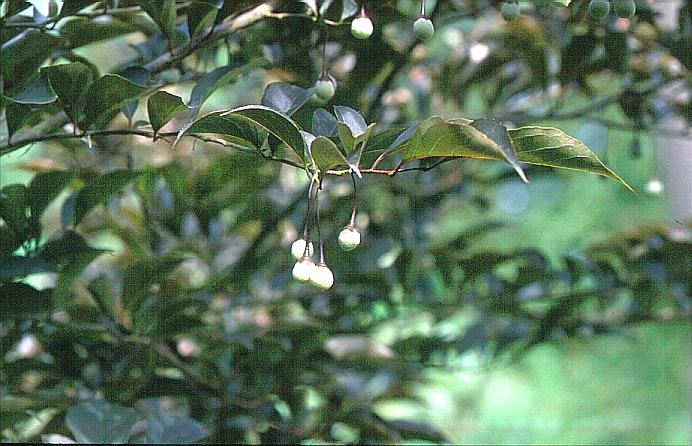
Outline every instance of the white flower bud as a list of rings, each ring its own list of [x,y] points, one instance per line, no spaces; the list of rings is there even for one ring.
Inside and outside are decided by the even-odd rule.
[[[310,272],[310,276],[309,280],[310,284],[322,290],[326,290],[331,288],[334,282],[334,277],[332,272],[326,264],[322,263],[318,263],[313,266]]]
[[[349,225],[341,231],[338,237],[338,241],[341,248],[345,251],[350,251],[356,248],[360,243],[361,239],[361,235],[359,231],[354,227]]]
[[[306,283],[310,281],[313,271],[316,267],[311,258],[306,255],[299,260],[295,264],[292,271],[293,278],[297,281],[302,283]]]
[[[291,253],[293,257],[297,260],[301,259],[305,253],[306,239],[300,238],[293,242],[291,249]],[[308,246],[307,256],[312,256],[314,252],[314,247],[311,241]]]
[[[351,32],[353,36],[359,39],[365,39],[369,38],[372,34],[374,29],[372,21],[366,16],[364,15],[358,17],[352,21],[351,26]]]
[[[31,334],[24,334],[15,347],[15,353],[18,358],[33,358],[41,352],[41,344],[35,336]]]
[[[645,187],[646,192],[652,195],[660,195],[664,190],[664,186],[663,182],[659,179],[654,177],[650,179],[646,182]]]

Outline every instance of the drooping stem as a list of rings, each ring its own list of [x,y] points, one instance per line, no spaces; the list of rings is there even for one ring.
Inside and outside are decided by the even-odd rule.
[[[323,31],[322,54],[321,53],[322,59],[322,63],[321,78],[323,79],[327,77],[327,73],[326,52],[326,46],[328,35],[328,30],[324,27]]]
[[[314,203],[316,210],[315,209],[316,218],[316,222],[318,238],[319,248],[319,263],[324,263],[323,239],[321,233],[320,217],[319,198],[319,189],[316,190]]]
[[[304,228],[303,233],[303,238],[307,241],[309,241],[310,235],[310,230],[312,215],[312,194],[315,183],[315,179],[311,179],[308,189],[308,202]]]
[[[351,216],[349,226],[355,226],[355,219],[357,207],[358,198],[355,177],[353,173],[351,173],[351,178],[352,180],[354,193],[353,194],[353,204]]]
[[[420,16],[423,17],[425,16],[425,0],[420,0]]]

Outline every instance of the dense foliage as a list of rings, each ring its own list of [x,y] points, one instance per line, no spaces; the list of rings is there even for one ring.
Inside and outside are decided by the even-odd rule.
[[[414,1],[86,1],[0,2],[0,160],[21,150],[40,153],[23,167],[36,173],[27,184],[6,184],[0,191],[0,411],[4,440],[57,442],[62,434],[81,442],[325,442],[447,441],[443,433],[420,420],[385,418],[375,404],[391,398],[416,398],[412,386],[426,367],[452,367],[471,350],[489,360],[514,359],[538,344],[614,332],[640,322],[684,319],[692,310],[692,247],[685,221],[672,229],[658,223],[629,229],[572,252],[546,253],[536,248],[508,249],[483,243],[504,227],[491,214],[494,184],[559,175],[600,175],[624,197],[643,184],[605,166],[615,153],[598,152],[560,128],[560,122],[584,118],[633,134],[632,148],[616,147],[621,156],[641,157],[640,141],[667,116],[692,117],[688,96],[676,94],[690,77],[690,9],[684,4],[677,29],[660,29],[649,3],[582,1],[429,1],[426,8]],[[296,282],[291,244],[303,234],[312,240],[315,260],[328,263],[333,281],[304,276],[314,287]],[[604,116],[615,108],[621,120]]]

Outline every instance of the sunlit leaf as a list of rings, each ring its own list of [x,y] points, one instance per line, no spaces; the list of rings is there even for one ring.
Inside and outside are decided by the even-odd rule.
[[[109,403],[103,400],[92,400],[70,408],[66,414],[65,422],[77,441],[81,443],[125,443],[132,433],[132,428],[136,421],[136,414],[134,410]]]

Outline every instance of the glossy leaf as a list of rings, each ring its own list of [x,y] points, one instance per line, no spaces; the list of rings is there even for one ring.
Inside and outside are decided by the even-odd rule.
[[[0,280],[20,278],[28,275],[40,273],[52,272],[56,272],[55,266],[41,258],[34,257],[14,256],[11,256],[0,259]]]
[[[258,105],[250,105],[237,108],[223,114],[220,116],[235,115],[239,115],[247,118],[257,125],[263,128],[280,140],[293,150],[302,161],[304,157],[306,147],[300,129],[296,123],[287,116],[283,114],[264,106]]]
[[[175,0],[145,0],[138,3],[142,8],[158,26],[161,31],[169,41],[173,41],[176,31],[176,21],[177,17],[175,4]]]
[[[568,135],[558,129],[545,127],[529,126],[509,130],[509,135],[516,150],[519,161],[526,163],[595,173],[612,179],[619,182],[631,191],[635,192],[623,179],[606,167],[588,147],[575,138]]]
[[[5,91],[11,91],[32,77],[37,70],[52,53],[63,46],[64,40],[49,33],[45,33],[35,29],[27,29],[1,45],[2,56],[4,88]]]
[[[68,410],[65,420],[68,427],[78,442],[83,443],[125,443],[130,436],[137,417],[134,410],[100,400],[92,400],[73,407]]]
[[[187,125],[179,132],[174,145],[184,136],[191,134],[216,133],[224,136],[229,141],[242,146],[251,148],[259,146],[261,143],[256,129],[252,126],[251,121],[241,116],[229,115],[224,112],[212,112]]]
[[[75,214],[74,218],[75,224],[78,224],[81,220],[92,208],[101,203],[105,203],[107,199],[118,193],[131,181],[138,176],[138,172],[123,169],[109,172],[104,174],[89,182],[77,195],[75,206]]]
[[[19,104],[27,104],[36,105],[49,104],[55,101],[58,98],[56,94],[45,76],[40,75],[31,82],[19,93],[11,98],[12,101]]]
[[[111,74],[107,74],[92,83],[87,93],[85,103],[85,117],[84,121],[87,126],[94,124],[101,126],[106,124],[120,109],[124,105],[140,96],[146,92],[146,87],[134,84],[123,77],[119,75]]]
[[[326,173],[327,171],[336,167],[348,167],[349,164],[337,147],[330,139],[322,136],[315,138],[311,145],[311,151],[312,157],[317,167],[322,173]]]
[[[207,430],[198,422],[188,417],[180,415],[170,415],[162,413],[153,413],[147,419],[147,442],[158,444],[186,444],[195,443],[209,435]]]
[[[187,13],[187,23],[189,35],[193,38],[202,36],[205,31],[211,26],[212,26],[217,16],[219,10],[223,5],[223,0],[218,0],[216,1],[193,2],[188,6]]]
[[[367,125],[362,115],[349,107],[343,106],[334,106],[335,114],[338,121],[344,123],[349,129],[354,138],[363,134],[367,130]]]
[[[288,116],[290,116],[311,99],[315,92],[315,88],[304,89],[300,87],[281,82],[280,81],[267,85],[260,104],[273,109]]]
[[[168,122],[174,117],[186,109],[185,105],[180,97],[164,91],[158,91],[148,97],[147,104],[148,113],[150,122],[155,134]]]
[[[316,136],[321,136],[332,137],[337,136],[337,128],[339,123],[335,117],[325,109],[319,108],[313,112],[312,127],[312,133]]]
[[[76,17],[67,21],[61,25],[59,31],[60,35],[66,39],[68,45],[72,48],[76,48],[96,42],[111,39],[115,37],[135,31],[133,26],[114,17],[109,17],[107,21],[96,21],[87,17]]]
[[[21,184],[11,184],[0,189],[0,216],[12,230],[16,232],[18,236],[24,236],[28,228],[27,210],[28,206],[27,188]]]
[[[77,122],[81,120],[85,103],[85,96],[92,82],[92,72],[89,67],[79,62],[45,67],[41,71],[48,79],[52,88],[55,92],[60,100],[64,111],[73,122]]]
[[[524,172],[518,161],[515,149],[510,138],[506,127],[498,121],[490,119],[483,118],[472,121],[470,125],[484,133],[489,138],[494,142],[502,153],[505,160],[512,166],[523,181],[528,182]]]

